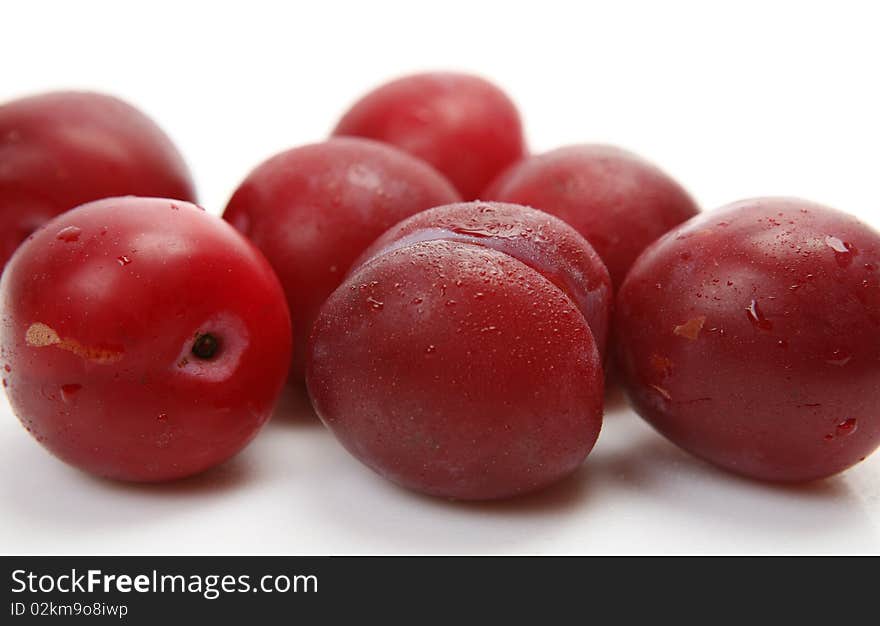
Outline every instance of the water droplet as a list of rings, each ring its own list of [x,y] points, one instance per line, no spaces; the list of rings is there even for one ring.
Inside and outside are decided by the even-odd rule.
[[[831,248],[836,252],[844,253],[848,253],[849,249],[843,241],[836,237],[830,236],[826,236],[825,241],[826,245]]]
[[[838,265],[842,267],[848,267],[851,263],[854,255],[858,254],[858,252],[854,246],[839,239],[839,238],[831,236],[826,236],[825,241],[826,245],[834,251]]]
[[[752,299],[749,306],[746,309],[747,316],[750,322],[758,328],[762,330],[768,331],[772,330],[773,326],[772,322],[764,317],[759,307],[756,299]]]
[[[61,387],[61,397],[64,402],[71,402],[74,396],[82,389],[82,385],[78,384],[66,384]]]
[[[69,226],[64,228],[57,233],[56,238],[59,240],[67,242],[73,242],[78,241],[82,231],[80,228],[73,226]]]
[[[370,305],[373,310],[381,310],[384,306],[384,302],[377,300],[371,296],[366,298],[366,302]]]
[[[825,441],[829,441],[833,440],[834,436],[834,435],[829,433],[829,434],[824,435],[824,437],[823,437]]]
[[[426,353],[430,354],[435,352],[436,350],[436,346],[432,345],[427,346],[426,351]]]
[[[788,347],[789,344],[787,340],[783,339],[781,339],[777,341],[777,346],[784,349]]]
[[[664,388],[657,385],[651,384],[650,386],[660,395],[668,401],[672,400],[671,394]]]
[[[841,422],[837,425],[836,430],[838,436],[849,435],[855,432],[858,427],[857,420],[853,418],[849,418]]]
[[[118,257],[117,256],[117,260],[120,265],[121,266],[125,266],[131,263],[131,259],[127,256],[123,255]]]
[[[457,304],[456,300],[450,299],[451,300],[447,300],[445,303],[446,306],[453,306]]]
[[[846,365],[852,359],[852,355],[840,349],[838,349],[833,351],[832,358],[825,360],[828,364],[841,367]]]
[[[162,422],[166,422],[168,419],[168,414],[166,413],[162,413],[158,415],[157,420],[157,421]]]
[[[419,297],[416,297],[411,300],[412,305],[413,304],[415,304],[417,305],[422,303],[423,302],[423,298]]]
[[[480,299],[484,297],[484,293],[482,292],[476,292],[473,297],[476,299]]]

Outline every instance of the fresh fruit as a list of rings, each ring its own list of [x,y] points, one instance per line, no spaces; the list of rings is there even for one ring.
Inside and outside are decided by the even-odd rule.
[[[838,473],[870,454],[880,443],[880,241],[880,235],[852,217],[819,205],[797,199],[756,199],[736,203],[690,220],[648,248],[635,264],[619,292],[616,319],[619,363],[629,394],[638,412],[672,441],[695,454],[729,470],[755,478],[773,481],[808,481]]]
[[[286,294],[293,321],[295,344],[291,380],[301,382],[304,370],[304,345],[320,305],[342,281],[352,262],[379,235],[398,221],[422,210],[460,199],[451,184],[424,162],[384,144],[363,139],[337,138],[331,140],[286,151],[266,161],[250,173],[231,198],[223,217],[249,238],[262,250],[277,273]]]
[[[192,204],[174,200],[127,197],[96,201],[62,214],[31,236],[11,259],[0,284],[0,302],[3,314],[0,342],[4,386],[16,415],[33,436],[61,460],[99,476],[132,481],[162,481],[194,474],[226,460],[245,446],[269,417],[287,374],[291,350],[290,323],[283,293],[275,275],[259,251],[229,225]]]
[[[139,111],[121,100],[103,94],[74,92],[53,92],[12,101],[0,106],[0,270],[23,240],[41,225],[56,215],[86,202],[112,196],[133,195],[167,197],[182,200],[194,200],[195,194],[189,172],[182,158],[170,140],[156,124]]]
[[[672,228],[697,214],[699,209],[684,189],[662,171],[634,154],[614,147],[601,145],[572,145],[528,158],[512,166],[481,194],[482,199],[510,202],[531,206],[557,216],[570,224],[589,241],[607,265],[615,288],[619,287],[632,263],[645,247]]]
[[[323,305],[310,339],[307,384],[316,412],[354,456],[390,480],[426,494],[461,499],[489,499],[509,497],[545,487],[575,471],[593,446],[601,428],[603,391],[601,360],[589,325],[572,295],[579,287],[567,272],[589,256],[569,249],[577,240],[563,242],[566,258],[550,258],[551,246],[539,241],[543,232],[528,231],[540,218],[515,223],[513,207],[489,207],[507,215],[494,224],[490,213],[479,215],[480,203],[473,203],[475,231],[452,234],[443,228],[420,230],[418,218],[386,239],[387,245],[354,271]],[[504,241],[504,233],[531,236],[533,242]],[[453,218],[443,225],[458,224],[463,216],[459,205],[450,208]],[[425,223],[438,223],[439,208]],[[557,223],[549,221],[544,232],[552,231]]]
[[[359,136],[389,143],[427,161],[451,180],[466,200],[476,199],[488,183],[506,167],[521,158],[525,152],[523,133],[518,111],[512,101],[497,87],[482,78],[466,74],[434,72],[407,76],[385,84],[370,92],[350,108],[334,130],[334,135]]]
[[[385,233],[363,254],[356,267],[377,256],[419,241],[436,240],[458,241],[496,249],[517,259],[540,273],[563,291],[577,306],[591,328],[600,355],[604,356],[612,301],[612,289],[607,269],[587,241],[563,221],[540,211],[514,204],[491,202],[472,202],[442,206],[419,213],[403,221]]]

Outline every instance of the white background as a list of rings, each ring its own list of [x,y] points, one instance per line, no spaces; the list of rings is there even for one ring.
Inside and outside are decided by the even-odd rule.
[[[706,209],[755,195],[797,195],[844,209],[880,226],[880,23],[871,2],[552,2],[275,2],[208,3],[38,2],[0,3],[0,101],[39,91],[71,87],[107,91],[127,99],[156,119],[177,143],[193,169],[202,204],[218,213],[249,168],[280,149],[323,139],[350,102],[371,87],[401,73],[426,69],[467,69],[495,80],[518,101],[534,151],[587,140],[615,143],[644,154],[680,180]],[[678,451],[639,420],[619,398],[612,400],[598,445],[577,476],[544,493],[507,503],[455,504],[412,495],[384,482],[347,456],[323,427],[292,399],[254,443],[234,461],[194,479],[163,486],[131,486],[93,479],[57,462],[28,437],[3,402],[0,414],[0,552],[68,553],[537,553],[628,552],[673,553],[880,552],[880,453],[835,479],[797,489],[766,486],[726,475]]]

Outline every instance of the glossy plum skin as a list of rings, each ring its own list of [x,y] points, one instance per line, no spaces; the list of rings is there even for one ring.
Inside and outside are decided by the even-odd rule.
[[[190,201],[196,198],[189,170],[172,142],[155,123],[135,108],[114,97],[89,92],[53,92],[20,99],[0,105],[0,269],[4,265],[17,247],[32,231],[56,215],[84,203],[107,197],[129,195],[166,197]]]
[[[16,416],[38,441],[61,460],[98,476],[131,481],[163,481],[192,475],[228,459],[246,445],[269,417],[287,374],[291,348],[290,323],[283,293],[271,268],[256,248],[226,223],[191,204],[174,200],[125,197],[92,202],[60,215],[29,238],[12,257],[0,284],[0,303],[3,315],[0,337],[3,383]]]
[[[530,157],[510,167],[481,194],[481,199],[511,202],[531,206],[559,217],[571,225],[589,241],[606,264],[615,287],[619,287],[635,259],[647,246],[672,228],[697,214],[700,209],[682,187],[659,169],[636,155],[616,147],[601,145],[573,145]]]
[[[378,236],[398,221],[430,207],[457,201],[459,197],[450,183],[424,162],[384,144],[356,138],[336,138],[325,142],[297,148],[276,155],[257,167],[237,189],[226,207],[223,217],[260,248],[278,275],[287,297],[294,328],[294,356],[291,371],[291,382],[302,382],[305,344],[320,305],[341,282],[353,261]]]
[[[496,175],[525,154],[525,143],[519,114],[514,104],[502,90],[484,79],[466,74],[437,72],[412,75],[389,82],[375,89],[356,102],[342,118],[332,134],[339,136],[360,136],[389,143],[428,162],[451,180],[465,200],[473,200]]]
[[[629,396],[639,413],[672,441],[695,454],[733,472],[767,481],[798,482],[823,478],[842,471],[872,453],[880,441],[880,235],[850,216],[803,200],[772,198],[747,200],[699,216],[661,238],[638,259],[619,292],[615,319],[619,364]]]
[[[590,326],[600,355],[604,356],[612,302],[612,288],[607,268],[587,241],[572,228],[557,218],[537,210],[509,203],[472,202],[435,207],[404,220],[376,240],[354,266],[362,265],[366,260],[419,241],[436,240],[458,241],[496,249],[517,259],[538,272],[566,293],[578,307]]]
[[[540,489],[568,475],[579,466],[596,441],[602,422],[603,379],[601,361],[587,322],[564,291],[518,259],[490,247],[440,239],[413,243],[381,254],[354,271],[324,304],[310,339],[307,384],[316,412],[342,443],[359,460],[395,483],[430,495],[467,500],[505,498]]]

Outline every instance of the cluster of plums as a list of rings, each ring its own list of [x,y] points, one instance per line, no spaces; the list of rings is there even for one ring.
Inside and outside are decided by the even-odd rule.
[[[318,415],[354,457],[398,484],[433,495],[465,499],[503,498],[539,489],[573,472],[590,452],[601,430],[606,371],[622,384],[637,412],[677,445],[732,472],[768,481],[807,481],[835,474],[869,455],[880,441],[880,235],[853,217],[800,199],[749,199],[703,214],[682,187],[642,158],[609,146],[577,145],[528,156],[517,109],[497,87],[471,75],[432,73],[398,79],[367,94],[344,115],[329,140],[281,152],[252,170],[234,193],[221,219],[199,209],[186,165],[163,131],[138,111],[115,98],[89,93],[51,93],[0,105],[0,222],[2,383],[23,426],[58,458],[100,476],[133,481],[162,481],[191,475],[222,462],[247,444],[269,417],[286,381],[299,390],[304,384]]]

